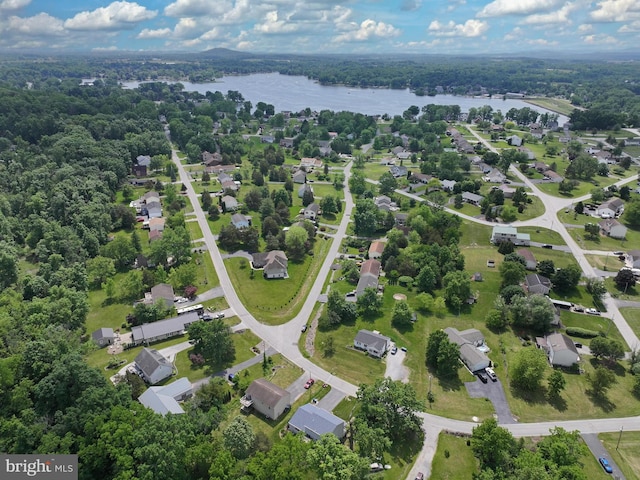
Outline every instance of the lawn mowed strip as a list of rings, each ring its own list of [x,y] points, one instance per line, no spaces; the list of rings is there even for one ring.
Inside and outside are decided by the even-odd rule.
[[[631,432],[623,431],[622,434],[619,432],[603,433],[599,434],[599,438],[603,443],[612,459],[619,466],[627,480],[640,480],[640,432]]]
[[[640,336],[640,308],[620,308],[621,313],[631,328],[637,336]]]
[[[436,452],[432,463],[431,474],[429,478],[443,480],[471,479],[479,470],[479,466],[478,461],[474,455],[471,447],[467,445],[467,438],[441,432],[438,438],[438,443]]]

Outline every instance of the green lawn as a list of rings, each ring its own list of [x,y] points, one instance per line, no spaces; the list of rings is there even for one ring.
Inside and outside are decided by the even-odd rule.
[[[195,221],[189,221],[185,222],[185,224],[189,233],[191,239],[194,240],[200,239],[204,236],[203,235],[202,231],[197,221],[193,220]]]
[[[640,446],[640,432],[631,432],[623,431],[621,436],[619,432],[613,433],[605,433],[599,434],[599,438],[607,449],[612,458],[621,469],[627,480],[640,480]]]
[[[90,307],[85,324],[87,333],[90,334],[94,331],[100,328],[108,328],[119,329],[126,319],[126,316],[134,310],[131,302],[123,303],[110,303],[106,302],[106,295],[103,289],[97,290],[89,291],[88,295],[89,307]],[[120,281],[125,275],[115,275],[116,282]]]
[[[568,232],[581,248],[588,250],[607,250],[611,251],[624,250],[625,246],[630,247],[640,244],[640,230],[636,228],[628,228],[626,237],[622,240],[600,235],[595,240],[585,234],[584,228],[567,228]],[[594,223],[597,223],[597,219],[594,218]]]
[[[578,186],[567,195],[561,194],[559,192],[559,184],[550,182],[538,183],[537,185],[540,190],[551,195],[567,198],[577,198],[585,195],[595,188],[604,188],[624,178],[611,174],[607,177],[597,176],[590,181],[581,181]],[[561,169],[560,162],[558,162],[558,173],[562,175],[566,167],[564,165]]]
[[[621,308],[620,311],[623,316],[636,335],[640,337],[640,308]]]
[[[614,323],[609,319],[605,317],[571,312],[562,309],[561,314],[561,321],[564,327],[579,327],[596,331],[605,335],[609,338],[619,341],[624,345],[627,345]],[[589,345],[591,339],[575,337],[573,341]],[[586,301],[582,305],[592,306],[593,302]]]
[[[261,271],[255,271],[252,276],[252,271],[248,261],[241,258],[226,259],[227,270],[236,291],[241,301],[256,318],[262,322],[273,325],[285,323],[296,315],[304,302],[330,246],[330,240],[317,238],[315,243],[313,256],[306,256],[304,262],[300,263],[289,262],[288,267],[289,278],[268,280],[263,277]]]
[[[250,349],[259,344],[261,340],[249,330],[244,330],[243,332],[231,334],[235,348],[235,357],[225,362],[214,365],[194,366],[189,359],[189,355],[193,352],[193,348],[179,352],[176,358],[175,364],[177,371],[177,377],[186,376],[192,382],[196,381],[221,371],[226,368],[250,359],[256,355]]]
[[[573,111],[575,107],[568,100],[560,98],[540,97],[533,98],[528,98],[523,101],[533,104],[561,114],[567,116],[569,116]]]
[[[443,432],[439,434],[437,449],[433,460],[430,479],[445,480],[471,479],[475,473],[479,472],[479,464],[472,451],[470,446],[467,445],[467,438],[456,436]]]
[[[625,289],[619,289],[615,283],[614,277],[607,277],[605,280],[605,284],[608,290],[613,297],[623,300],[640,301],[640,286],[637,284],[633,286],[628,287]],[[617,267],[622,267],[622,262],[620,262],[616,259],[615,261],[617,264],[615,269],[611,267],[611,270],[617,270]]]
[[[547,243],[555,245],[566,245],[560,234],[553,230],[548,229],[539,227],[518,227],[518,233],[529,233],[533,242]]]

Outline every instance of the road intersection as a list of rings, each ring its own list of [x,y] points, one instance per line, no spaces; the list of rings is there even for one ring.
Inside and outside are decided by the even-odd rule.
[[[197,220],[204,235],[203,239],[219,278],[220,284],[230,308],[236,313],[243,325],[250,329],[276,351],[301,368],[318,381],[329,384],[336,393],[351,396],[356,396],[358,387],[321,368],[302,355],[298,343],[301,333],[301,327],[309,321],[315,304],[322,292],[323,286],[334,260],[338,254],[341,243],[346,234],[354,206],[348,183],[352,163],[348,163],[344,169],[344,195],[343,218],[334,235],[326,241],[332,241],[331,247],[321,268],[299,313],[291,320],[283,325],[269,326],[258,321],[242,304],[232,284],[214,237],[210,230],[198,196],[191,183],[191,178],[181,162],[177,150],[172,150],[172,159],[178,168],[180,180],[185,186]],[[615,432],[623,425],[627,431],[640,430],[640,415],[636,417],[529,423],[520,423],[504,425],[515,436],[534,436],[547,435],[552,428],[559,426],[569,430],[577,430],[588,433]],[[531,225],[549,228],[560,233],[575,256],[586,277],[596,276],[596,272],[586,259],[584,254],[554,214],[558,211],[581,199],[568,200],[554,197],[538,190],[524,175],[514,169],[514,173],[520,177],[544,203],[546,210],[542,217],[522,222],[513,222],[513,226]],[[438,432],[443,431],[470,433],[477,423],[446,418],[422,412],[426,436],[423,448],[408,478],[415,478],[417,471],[423,471],[428,478],[437,445]],[[612,319],[631,348],[637,348],[640,344],[637,337],[619,312],[613,299],[608,294],[604,301],[607,307],[608,317]],[[493,224],[470,217],[461,215],[470,221]],[[491,150],[496,150],[487,142],[478,136]],[[633,179],[617,182],[623,184]],[[416,197],[420,202],[425,199]]]

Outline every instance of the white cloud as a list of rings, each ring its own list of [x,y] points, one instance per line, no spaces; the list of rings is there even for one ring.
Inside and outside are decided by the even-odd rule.
[[[13,16],[9,17],[6,27],[6,32],[13,34],[20,34],[37,38],[41,37],[64,36],[65,32],[62,21],[60,19],[53,17],[46,13],[41,13],[31,17],[21,17]]]
[[[517,27],[512,30],[512,31],[504,35],[504,40],[509,42],[517,40],[521,40],[524,34],[523,30],[521,27]]]
[[[354,24],[357,27],[334,38],[334,42],[365,41],[375,37],[384,38],[396,37],[402,32],[391,25],[383,22],[377,22],[370,19],[366,19],[358,26]]]
[[[165,15],[172,17],[198,16],[209,15],[222,15],[233,8],[232,3],[225,0],[178,0],[165,7],[164,11]]]
[[[486,22],[473,19],[469,19],[463,24],[456,24],[452,20],[445,24],[438,21],[432,21],[427,30],[434,35],[441,36],[478,37],[488,30],[489,26]]]
[[[298,30],[298,25],[288,23],[287,19],[279,19],[278,12],[276,11],[270,11],[265,16],[264,22],[255,24],[254,29],[257,32],[267,34],[281,34],[294,32]]]
[[[172,35],[172,31],[170,28],[165,28],[161,29],[144,29],[138,34],[136,38],[143,39],[149,39],[166,38]]]
[[[626,33],[639,32],[640,30],[640,20],[637,20],[633,22],[622,26],[618,29],[619,34],[620,33]]]
[[[564,0],[494,0],[483,8],[477,15],[477,17],[491,17],[509,15],[525,15],[545,11],[561,4]]]
[[[562,8],[553,12],[545,13],[539,13],[532,15],[530,15],[521,22],[526,25],[536,25],[554,23],[571,23],[570,14],[579,8],[578,2],[566,2]]]
[[[584,34],[589,33],[593,31],[593,25],[589,24],[581,24],[578,28],[578,33]]]
[[[537,38],[539,39],[531,39],[526,42],[532,45],[545,46],[555,46],[559,44],[559,42],[555,40],[549,40],[541,38]]]
[[[600,45],[607,44],[617,44],[618,40],[610,36],[605,34],[599,35],[594,34],[592,35],[588,35],[581,38],[585,43],[590,44]]]
[[[32,0],[0,0],[0,11],[12,11],[21,9],[30,4]]]
[[[607,22],[617,22],[629,20],[629,15],[633,12],[640,12],[640,3],[636,0],[606,0],[598,2],[597,8],[589,14],[594,21]]]
[[[101,7],[92,11],[85,11],[77,14],[72,18],[65,21],[63,26],[70,30],[86,30],[84,31],[129,29],[134,28],[137,23],[154,18],[157,14],[157,11],[148,10],[144,7],[134,2],[120,1],[116,1],[105,7]]]

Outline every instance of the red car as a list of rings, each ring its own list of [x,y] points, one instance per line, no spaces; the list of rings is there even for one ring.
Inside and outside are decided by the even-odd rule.
[[[315,380],[314,379],[310,379],[305,383],[304,387],[305,389],[309,389],[315,382]]]

